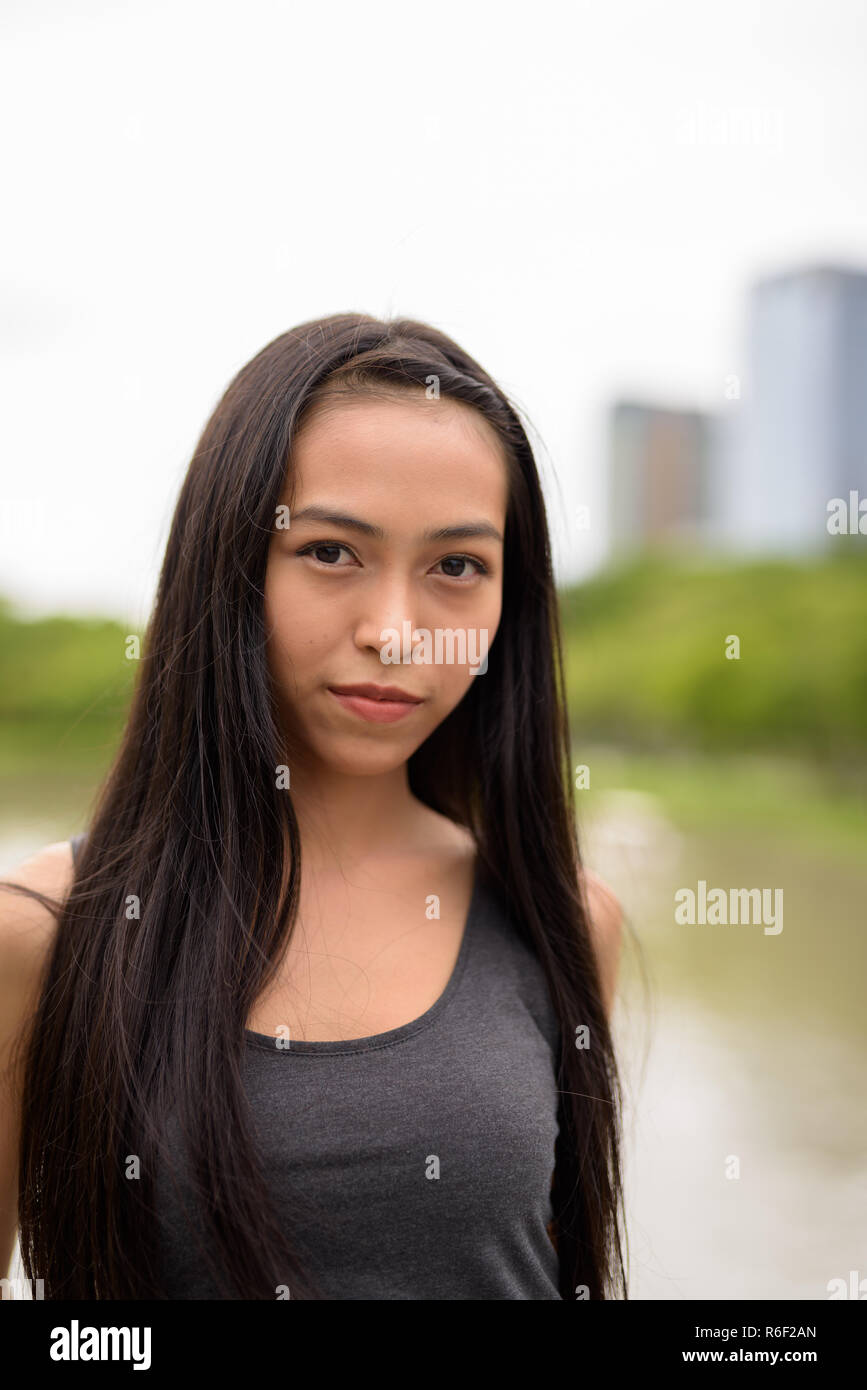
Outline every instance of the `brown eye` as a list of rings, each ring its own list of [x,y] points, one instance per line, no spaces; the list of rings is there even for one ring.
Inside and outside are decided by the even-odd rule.
[[[476,566],[476,574],[483,574],[487,573],[487,569],[482,562],[470,557],[457,555],[444,558],[440,563],[444,566],[457,566],[472,565]],[[448,571],[446,577],[461,579],[469,578],[473,576],[452,571]]]
[[[334,562],[341,551],[345,551],[350,554],[349,548],[340,543],[313,543],[296,552],[300,556],[311,554],[319,563],[332,568],[340,567]],[[322,558],[322,552],[326,553],[326,557],[330,554],[332,558]]]

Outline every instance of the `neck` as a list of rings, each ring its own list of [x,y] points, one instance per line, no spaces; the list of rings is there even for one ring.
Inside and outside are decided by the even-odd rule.
[[[406,762],[385,773],[360,776],[325,767],[299,766],[295,761],[292,768],[291,796],[299,826],[303,864],[317,868],[344,870],[390,853],[398,853],[418,839],[417,830],[424,810],[410,790]]]

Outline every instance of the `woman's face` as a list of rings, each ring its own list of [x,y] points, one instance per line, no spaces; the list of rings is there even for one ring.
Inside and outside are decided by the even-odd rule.
[[[350,398],[311,413],[293,442],[296,492],[287,530],[275,525],[264,584],[269,667],[275,681],[284,728],[301,744],[302,756],[344,773],[374,774],[393,770],[409,757],[458,704],[474,680],[486,680],[484,655],[492,644],[501,617],[503,544],[507,498],[507,469],[498,435],[474,409],[449,399],[429,400],[421,392],[406,399]],[[334,689],[361,684],[397,687],[420,703],[384,703],[338,695]]]

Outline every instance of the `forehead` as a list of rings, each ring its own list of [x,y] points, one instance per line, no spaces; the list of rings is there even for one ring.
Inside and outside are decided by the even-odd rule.
[[[494,429],[479,412],[461,402],[445,398],[429,400],[421,393],[408,398],[348,397],[317,406],[305,420],[292,446],[295,480],[295,509],[312,502],[354,500],[359,507],[375,507],[380,512],[408,507],[427,522],[441,519],[447,509],[473,507],[475,511],[503,523],[507,501],[508,476],[504,447]]]

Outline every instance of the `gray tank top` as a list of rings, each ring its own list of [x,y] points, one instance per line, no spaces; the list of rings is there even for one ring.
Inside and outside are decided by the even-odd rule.
[[[247,1031],[243,1073],[257,1141],[277,1212],[299,1255],[329,1300],[558,1300],[558,1260],[545,1228],[552,1219],[550,1191],[558,1131],[556,1069],[561,1031],[538,958],[518,935],[478,863],[471,902],[456,966],[442,995],[421,1017],[401,1027],[354,1041],[302,1042]],[[171,1181],[156,1176],[166,1298],[219,1298],[195,1249],[198,1226],[191,1231]]]

